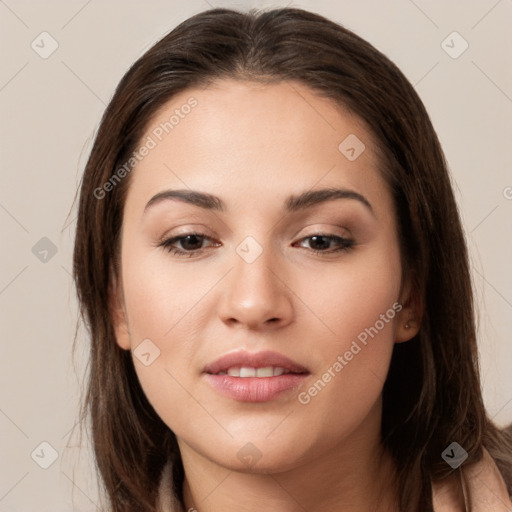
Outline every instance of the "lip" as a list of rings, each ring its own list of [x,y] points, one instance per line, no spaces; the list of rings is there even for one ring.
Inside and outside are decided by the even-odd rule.
[[[204,368],[204,372],[210,374],[216,374],[222,371],[226,371],[231,367],[245,367],[262,368],[272,366],[277,367],[281,367],[294,373],[310,373],[306,368],[283,355],[272,351],[265,351],[252,353],[242,350],[229,353],[209,364]]]
[[[297,388],[310,373],[305,367],[276,352],[266,351],[255,353],[250,353],[246,351],[237,351],[225,355],[205,367],[203,371],[206,381],[219,393],[234,400],[246,402],[264,402],[276,399],[285,392]],[[234,377],[227,375],[216,375],[220,372],[226,371],[232,367],[243,367],[262,368],[270,366],[281,367],[293,373],[270,377]]]

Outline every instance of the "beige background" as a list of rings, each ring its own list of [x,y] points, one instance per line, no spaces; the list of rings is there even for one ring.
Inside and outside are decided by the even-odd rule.
[[[79,461],[77,441],[69,436],[76,419],[79,386],[85,366],[87,344],[82,334],[79,366],[74,369],[70,353],[77,312],[70,272],[75,213],[70,208],[100,117],[116,85],[131,63],[159,38],[190,15],[216,6],[248,7],[285,6],[287,2],[230,2],[221,0],[167,1],[46,1],[0,0],[0,122],[0,221],[2,238],[0,292],[2,351],[0,381],[0,512],[96,511],[97,495],[91,471],[90,448],[84,447]],[[453,176],[470,249],[480,322],[480,353],[486,405],[500,425],[512,421],[512,343],[512,269],[511,265],[512,169],[512,4],[511,0],[445,1],[408,0],[378,1],[308,1],[287,4],[316,11],[354,30],[394,60],[417,89],[427,107],[442,142]],[[440,43],[456,30],[470,46],[456,60],[446,53]],[[30,45],[35,40],[39,52],[51,50],[50,36],[39,36],[45,30],[59,44],[55,52],[44,60]],[[453,52],[462,49],[463,40],[451,37],[447,41]],[[52,448],[58,458],[47,470],[39,466],[52,462]]]

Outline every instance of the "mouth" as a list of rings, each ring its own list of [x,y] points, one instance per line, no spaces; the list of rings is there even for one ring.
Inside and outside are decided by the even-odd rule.
[[[293,373],[298,373],[296,372],[292,372],[282,367],[275,367],[270,366],[266,367],[231,367],[226,370],[228,371],[220,371],[215,375],[228,375],[232,377],[247,378],[257,378],[276,377],[282,375]]]
[[[310,373],[307,368],[278,353],[268,351],[256,353],[251,353],[244,351],[237,351],[226,355],[206,366],[203,372],[208,383],[218,392],[224,396],[242,402],[264,402],[276,399],[283,394],[299,387],[303,381]]]

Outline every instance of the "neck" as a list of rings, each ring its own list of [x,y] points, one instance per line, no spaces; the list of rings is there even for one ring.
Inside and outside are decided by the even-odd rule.
[[[183,495],[185,510],[196,510],[200,512],[226,511],[253,512],[261,510],[285,512],[310,511],[335,512],[361,512],[370,510],[384,512],[396,510],[396,485],[393,477],[394,467],[390,456],[380,445],[380,421],[370,429],[366,426],[360,425],[354,433],[338,445],[294,465],[292,469],[261,474],[242,472],[228,469],[199,454],[180,440],[180,446],[185,472]]]

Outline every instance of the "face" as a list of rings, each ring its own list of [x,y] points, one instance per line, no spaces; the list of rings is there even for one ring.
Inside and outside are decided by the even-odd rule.
[[[402,306],[400,254],[392,196],[379,170],[380,165],[371,135],[362,121],[296,82],[269,85],[223,80],[203,89],[190,89],[173,98],[151,121],[140,144],[149,148],[132,171],[123,216],[120,277],[114,304],[117,342],[124,349],[131,349],[140,384],[156,412],[177,436],[182,450],[192,452],[231,469],[285,470],[380,430],[381,393],[394,343],[414,336],[415,328],[404,329],[408,309]]]

